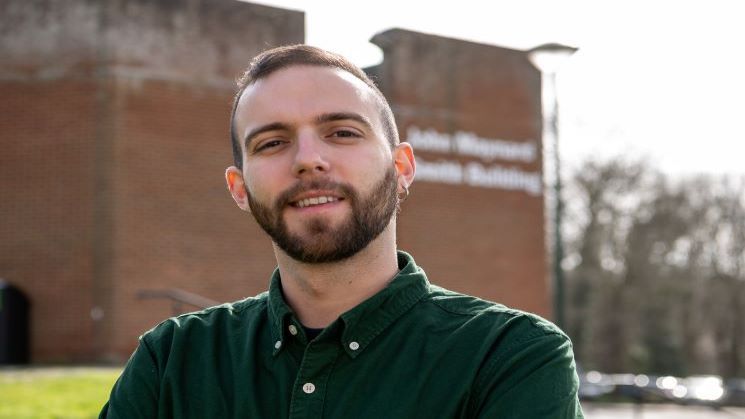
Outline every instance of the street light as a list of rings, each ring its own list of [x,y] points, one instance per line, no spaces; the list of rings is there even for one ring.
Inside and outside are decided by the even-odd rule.
[[[553,195],[553,217],[554,243],[552,255],[553,273],[553,291],[554,319],[558,326],[562,328],[566,327],[564,305],[564,275],[561,263],[563,256],[563,247],[561,229],[561,224],[563,212],[563,203],[561,195],[562,184],[561,180],[560,167],[558,113],[558,100],[556,82],[556,74],[563,63],[576,52],[578,48],[553,43],[538,46],[528,51],[528,58],[542,74],[542,108],[544,124],[543,139],[544,148],[548,144],[547,137],[551,139],[553,159]],[[550,174],[551,170],[546,170],[546,174]]]

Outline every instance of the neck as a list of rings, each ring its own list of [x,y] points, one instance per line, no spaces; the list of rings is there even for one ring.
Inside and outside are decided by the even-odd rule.
[[[295,312],[303,326],[314,328],[323,328],[335,320],[343,313],[353,308],[386,287],[397,273],[398,269],[395,241],[395,225],[393,221],[382,233],[365,248],[353,256],[342,261],[322,264],[309,264],[296,261],[275,246],[275,252],[282,281],[282,287],[285,299]]]

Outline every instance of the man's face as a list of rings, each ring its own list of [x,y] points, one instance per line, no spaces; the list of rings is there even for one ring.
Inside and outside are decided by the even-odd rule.
[[[361,81],[342,70],[315,66],[295,66],[280,70],[248,87],[242,95],[236,108],[235,125],[244,153],[243,177],[246,186],[247,203],[260,226],[270,235],[277,246],[294,259],[310,263],[334,262],[352,256],[365,247],[389,226],[397,205],[398,176],[394,166],[390,147],[383,135],[377,103],[373,92]]]
[[[272,238],[275,243],[292,258],[307,263],[319,263],[339,261],[351,256],[363,249],[387,227],[397,206],[396,173],[392,168],[385,171],[384,175],[367,196],[361,196],[351,185],[322,180],[300,183],[281,194],[270,207],[249,196],[250,209],[258,223]],[[334,227],[331,222],[323,217],[308,217],[305,227],[306,234],[300,234],[289,229],[282,214],[285,207],[292,206],[293,198],[304,191],[317,189],[333,191],[349,203],[352,210],[351,214]]]

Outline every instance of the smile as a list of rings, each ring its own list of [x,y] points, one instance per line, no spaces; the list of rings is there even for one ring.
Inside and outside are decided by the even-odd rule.
[[[330,202],[335,202],[341,199],[331,196],[320,196],[318,197],[314,197],[302,199],[292,204],[294,206],[301,208],[329,203]]]

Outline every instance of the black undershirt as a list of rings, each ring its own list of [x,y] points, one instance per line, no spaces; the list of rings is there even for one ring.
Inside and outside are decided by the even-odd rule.
[[[311,328],[303,326],[303,327],[307,340],[310,341],[314,339],[325,329],[321,328]]]

